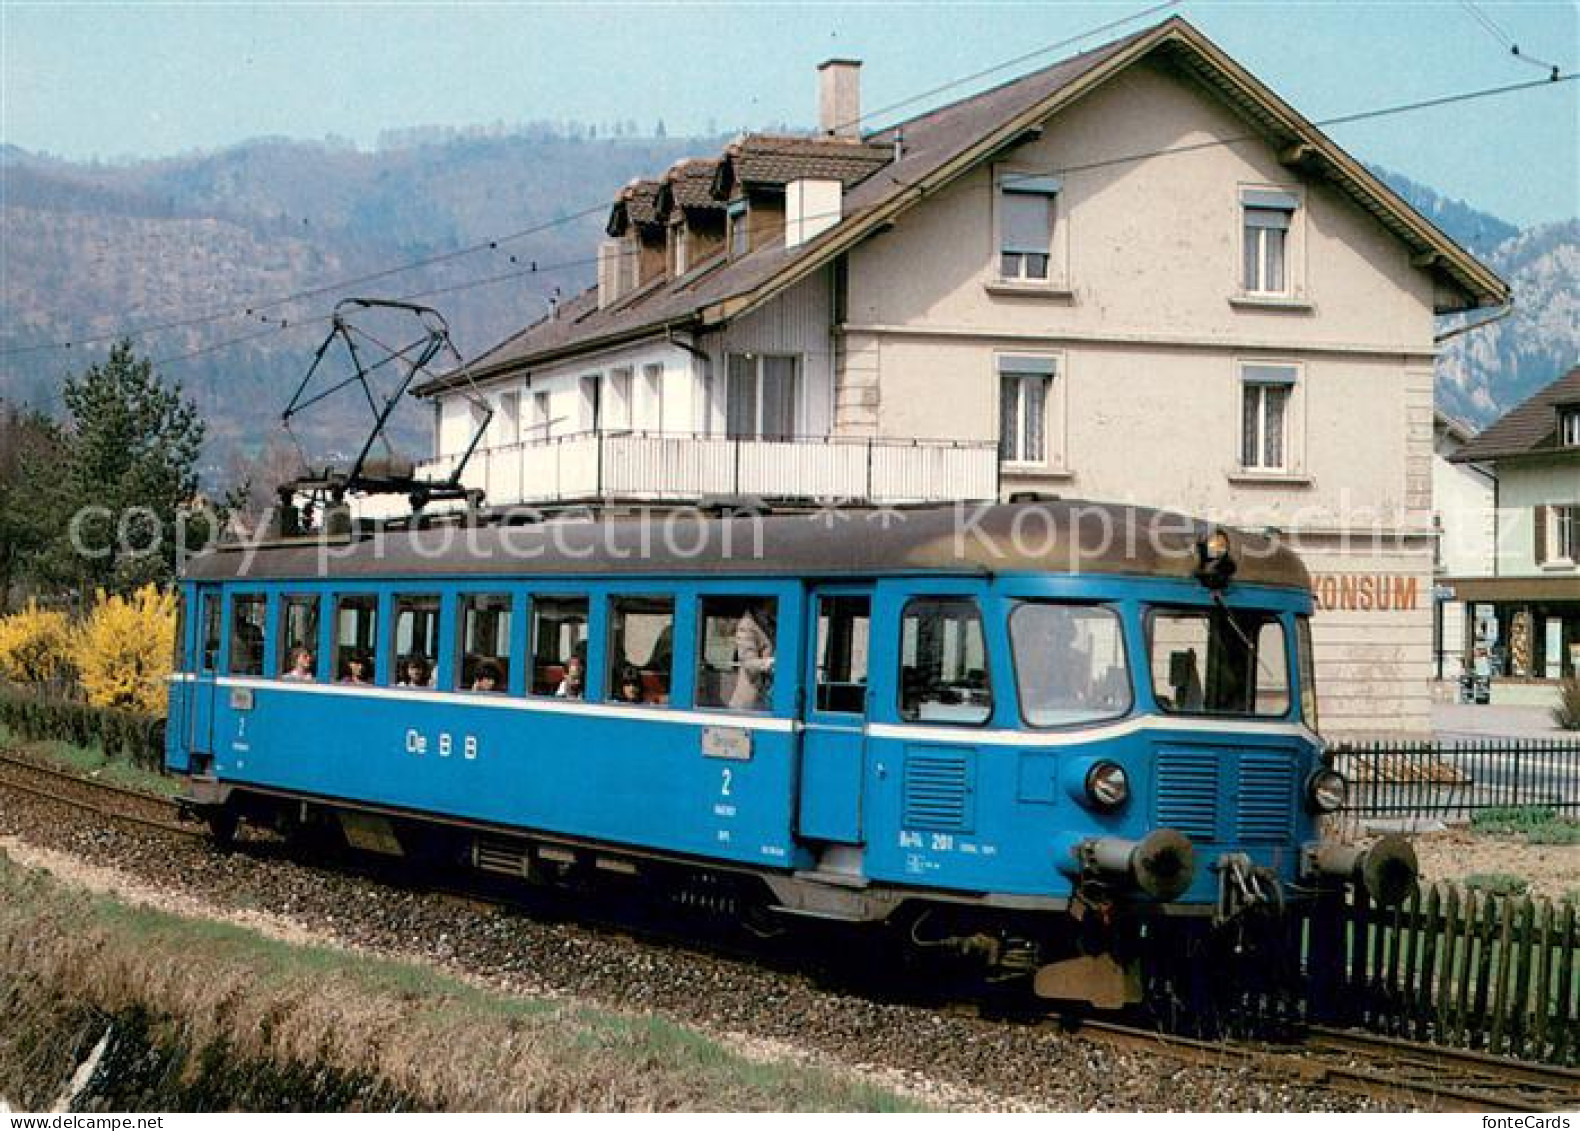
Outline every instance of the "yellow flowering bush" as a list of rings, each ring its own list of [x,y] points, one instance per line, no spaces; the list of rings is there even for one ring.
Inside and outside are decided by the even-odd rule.
[[[74,636],[74,652],[80,683],[91,705],[124,709],[150,714],[163,714],[166,703],[166,681],[171,673],[177,614],[177,597],[149,583],[127,598],[98,593],[94,604]]]
[[[22,611],[0,619],[0,678],[17,683],[35,683],[68,678],[72,672],[72,636],[70,623],[65,613],[38,608],[36,602],[30,601]]]

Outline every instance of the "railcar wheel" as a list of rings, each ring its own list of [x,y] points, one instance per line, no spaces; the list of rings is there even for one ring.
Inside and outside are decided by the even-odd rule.
[[[233,848],[239,824],[239,815],[231,809],[224,808],[209,811],[204,817],[215,848],[223,852],[228,852]]]

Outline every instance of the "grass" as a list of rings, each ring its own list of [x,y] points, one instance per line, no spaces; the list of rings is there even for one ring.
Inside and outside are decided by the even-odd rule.
[[[0,723],[0,748],[26,752],[83,776],[114,785],[164,796],[173,796],[179,791],[181,783],[177,780],[107,756],[98,744],[85,747],[59,740],[29,740]]]
[[[1511,808],[1493,808],[1472,813],[1471,824],[1473,831],[1484,834],[1522,836],[1529,845],[1569,845],[1580,844],[1580,821],[1560,815],[1555,809],[1535,806]]]
[[[617,1013],[580,1004],[514,996],[463,982],[430,967],[274,940],[235,925],[183,918],[83,893],[0,855],[0,970],[37,982],[74,1003],[113,1015],[136,1009],[164,1019],[196,1049],[224,1049],[228,1055],[284,1066],[308,1065],[379,1082],[427,1107],[480,1110],[917,1110],[905,1097],[825,1069],[748,1057],[718,1041],[659,1018]]]

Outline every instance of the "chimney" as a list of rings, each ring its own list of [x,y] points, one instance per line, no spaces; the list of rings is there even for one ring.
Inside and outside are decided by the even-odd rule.
[[[826,136],[860,138],[860,61],[851,59],[831,59],[819,65],[819,134]]]

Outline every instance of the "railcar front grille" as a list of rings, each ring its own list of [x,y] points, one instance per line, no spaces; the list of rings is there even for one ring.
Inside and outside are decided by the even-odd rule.
[[[1247,752],[1240,760],[1239,785],[1237,797],[1236,824],[1237,839],[1243,842],[1280,842],[1292,836],[1292,822],[1296,797],[1296,771],[1292,756],[1282,752]]]
[[[971,800],[973,787],[971,767],[966,756],[958,754],[910,753],[906,760],[904,782],[904,823],[905,827],[962,832],[971,831]]]
[[[1167,749],[1160,752],[1157,759],[1156,800],[1157,824],[1180,832],[1194,840],[1211,842],[1217,839],[1221,768],[1223,755],[1215,751]]]

